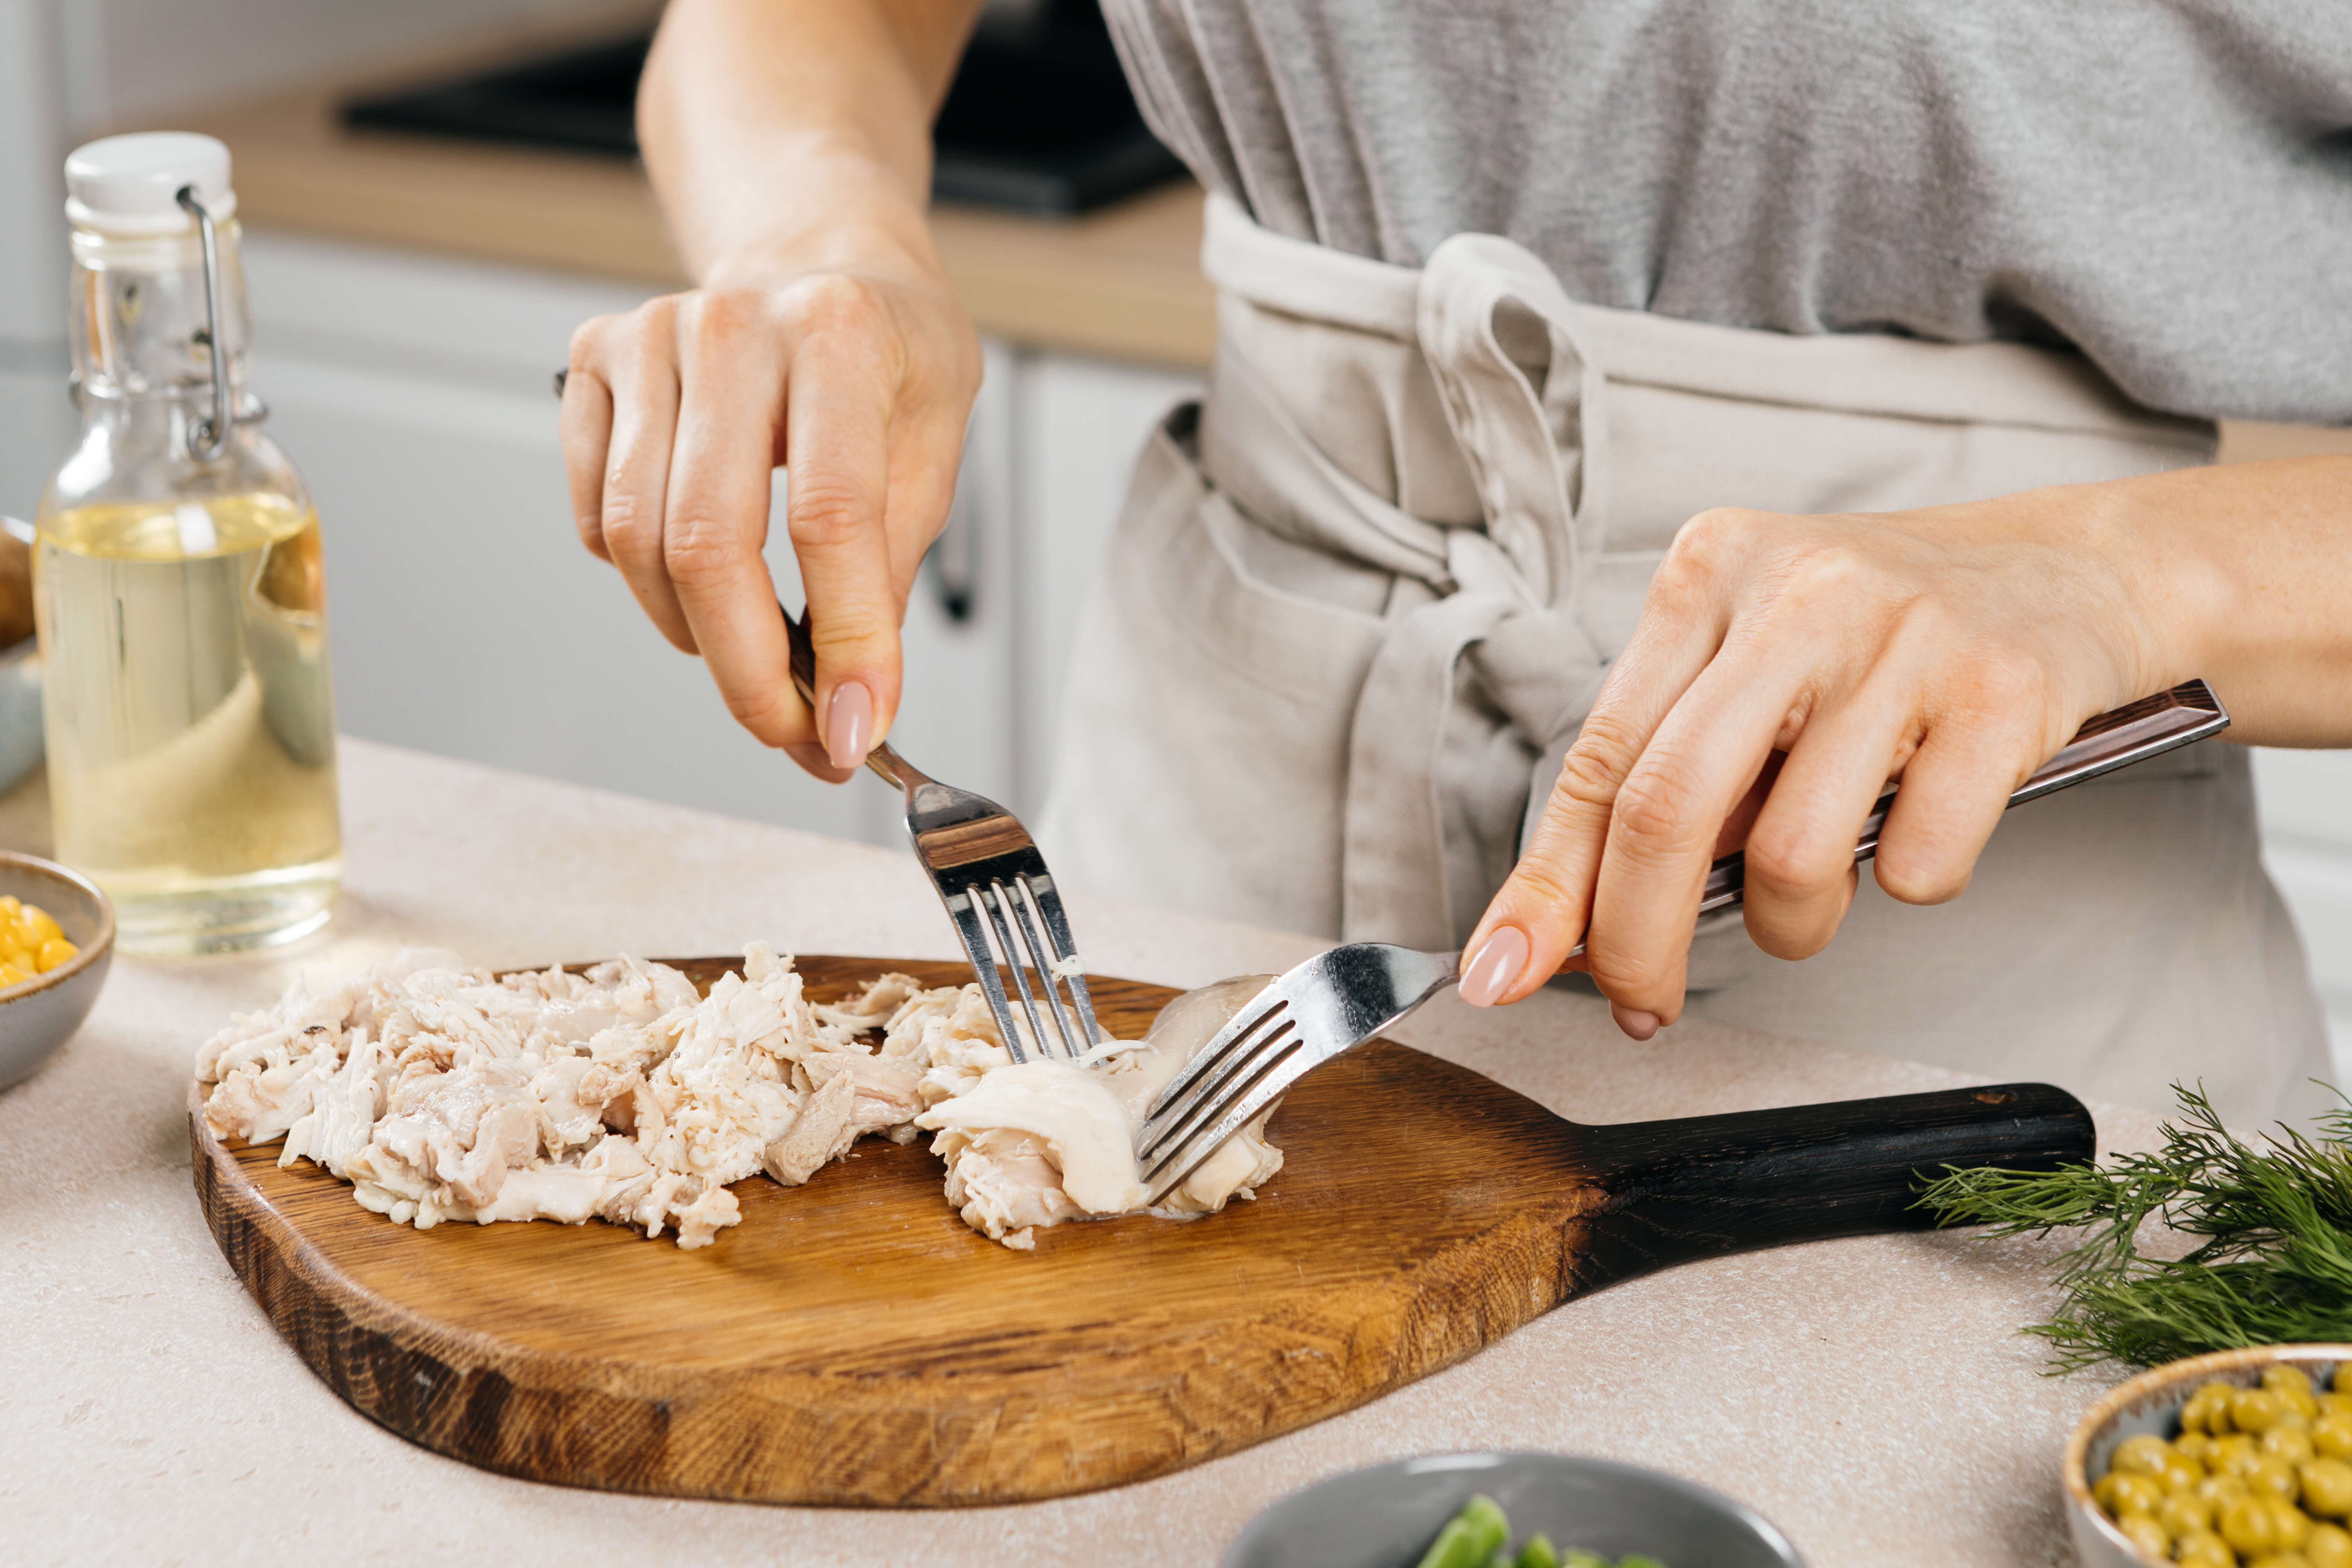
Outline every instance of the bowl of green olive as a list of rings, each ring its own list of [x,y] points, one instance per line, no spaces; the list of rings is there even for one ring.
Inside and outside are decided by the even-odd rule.
[[[2084,1568],[2127,1568],[2176,1563],[2189,1568],[2352,1568],[2352,1345],[2302,1343],[2221,1352],[2164,1364],[2123,1384],[2097,1401],[2077,1427],[2065,1452],[2063,1474],[2074,1541]]]

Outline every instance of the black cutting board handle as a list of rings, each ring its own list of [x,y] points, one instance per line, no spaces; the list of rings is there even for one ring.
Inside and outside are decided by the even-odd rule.
[[[1579,1129],[1591,1172],[1607,1196],[1595,1212],[1577,1273],[1587,1286],[1703,1257],[1811,1239],[1933,1227],[1933,1215],[1916,1205],[1918,1183],[1951,1165],[2042,1171],[2093,1160],[2095,1149],[2093,1118],[2075,1097],[2046,1084],[2017,1083],[1678,1120]]]

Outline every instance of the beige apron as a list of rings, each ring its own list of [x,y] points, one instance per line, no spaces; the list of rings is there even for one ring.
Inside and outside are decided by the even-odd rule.
[[[2211,427],[2133,408],[2083,359],[2012,344],[1943,345],[1879,335],[1790,337],[1576,304],[1531,253],[1495,236],[1457,236],[1416,271],[1278,237],[1213,197],[1203,261],[1220,293],[1221,347],[1206,404],[1176,409],[1146,448],[1071,667],[1046,849],[1060,876],[1092,891],[1264,925],[1433,949],[1458,946],[1507,871],[1677,528],[1695,512],[1726,502],[1788,513],[1895,510],[2165,469],[2210,458]],[[1692,952],[1693,1014],[2004,1077],[2052,1079],[2085,1095],[2159,1106],[2173,1079],[2202,1079],[2234,1121],[2315,1107],[2325,1039],[2294,931],[2261,868],[2245,753],[2211,742],[2036,804],[2007,818],[1961,900],[1921,910],[1888,900],[1869,878],[1832,948],[1802,964],[1773,961],[1748,943],[1735,910],[1705,922]]]

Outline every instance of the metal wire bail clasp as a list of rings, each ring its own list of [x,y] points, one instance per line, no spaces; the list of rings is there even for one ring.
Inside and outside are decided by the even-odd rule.
[[[184,437],[188,451],[197,461],[215,461],[226,453],[236,423],[255,423],[267,416],[267,408],[258,398],[248,398],[241,407],[232,401],[229,358],[223,330],[222,289],[215,219],[189,184],[176,191],[176,203],[194,216],[199,231],[205,282],[207,347],[211,362],[212,413],[191,420]]]

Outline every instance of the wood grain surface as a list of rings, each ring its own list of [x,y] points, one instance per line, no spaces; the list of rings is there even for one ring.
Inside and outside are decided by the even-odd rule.
[[[279,1170],[277,1148],[213,1140],[191,1100],[194,1179],[215,1240],[257,1300],[305,1361],[356,1409],[424,1447],[508,1475],[618,1490],[811,1504],[961,1506],[1041,1499],[1160,1475],[1344,1411],[1460,1359],[1583,1289],[1685,1258],[1790,1239],[1912,1226],[1911,1173],[1951,1161],[2030,1166],[2089,1155],[2090,1119],[2061,1092],[2031,1085],[1609,1128],[1580,1128],[1467,1069],[1378,1041],[1317,1071],[1295,1089],[1272,1124],[1286,1166],[1258,1199],[1195,1223],[1138,1217],[1039,1230],[1034,1253],[1012,1252],[966,1229],[942,1199],[942,1165],[926,1146],[869,1142],[794,1190],[757,1176],[736,1186],[743,1221],[691,1253],[606,1224],[399,1226],[356,1205],[348,1187],[306,1162]],[[805,955],[797,962],[821,998],[889,967],[939,984],[970,979],[964,965]],[[1174,992],[1135,981],[1090,979],[1105,1027],[1133,1038]],[[706,987],[732,960],[676,961]]]

